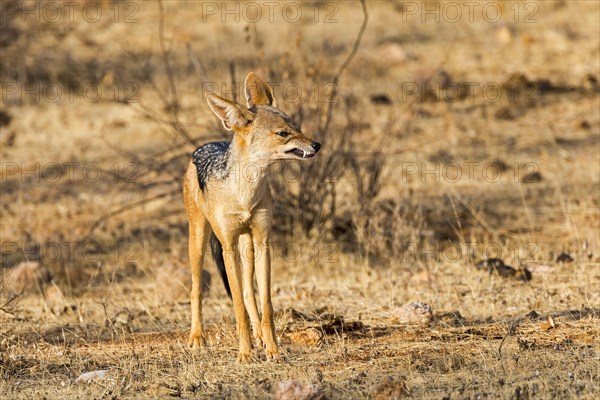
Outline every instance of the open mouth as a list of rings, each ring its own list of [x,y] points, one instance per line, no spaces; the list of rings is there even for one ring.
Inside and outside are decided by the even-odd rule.
[[[285,152],[287,154],[292,154],[299,158],[309,158],[314,157],[315,153],[310,153],[300,149],[296,148],[293,149]]]

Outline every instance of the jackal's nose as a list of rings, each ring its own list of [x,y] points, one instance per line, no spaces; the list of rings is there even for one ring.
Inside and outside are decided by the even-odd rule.
[[[321,144],[317,142],[312,142],[311,147],[312,145],[312,147],[315,151],[316,154],[320,149],[321,147]]]

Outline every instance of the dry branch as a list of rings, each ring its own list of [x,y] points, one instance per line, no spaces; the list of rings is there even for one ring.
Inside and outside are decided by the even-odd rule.
[[[350,64],[355,56],[358,50],[368,23],[368,13],[365,0],[360,0],[363,14],[363,20],[358,34],[355,40],[352,50],[337,71],[332,80],[333,86],[329,100],[327,103],[327,117],[324,126],[320,128],[320,132],[327,132],[333,115],[333,107],[335,103],[335,99],[338,93],[338,88],[340,77]]]

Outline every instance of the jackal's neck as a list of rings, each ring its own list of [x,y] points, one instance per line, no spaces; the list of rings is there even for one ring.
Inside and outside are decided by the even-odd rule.
[[[242,194],[245,198],[249,195],[254,196],[253,193],[260,194],[266,188],[269,162],[260,157],[264,155],[262,155],[252,148],[250,144],[240,135],[235,134],[229,147],[227,160],[228,178],[238,191],[238,194]]]

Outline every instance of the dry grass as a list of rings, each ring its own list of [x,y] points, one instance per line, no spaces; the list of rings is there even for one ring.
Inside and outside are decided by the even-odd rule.
[[[187,264],[186,223],[180,195],[164,197],[116,215],[99,224],[85,247],[81,241],[100,217],[127,204],[178,189],[181,173],[193,148],[171,126],[141,117],[140,109],[172,116],[147,78],[168,95],[169,86],[157,41],[158,10],[154,4],[140,2],[135,24],[101,23],[40,24],[11,21],[9,28],[21,32],[9,47],[2,43],[2,81],[42,85],[63,80],[103,85],[107,98],[94,104],[77,95],[55,103],[12,95],[2,105],[13,121],[1,128],[2,186],[0,191],[2,268],[10,268],[25,259],[43,261],[66,298],[25,294],[12,301],[4,289],[0,301],[0,398],[138,398],[143,397],[272,398],[277,381],[289,379],[320,384],[330,398],[368,398],[372,388],[389,376],[402,376],[413,398],[511,398],[597,398],[600,394],[600,235],[600,99],[598,85],[600,9],[595,2],[540,2],[535,25],[504,20],[506,27],[484,21],[433,24],[408,15],[403,23],[402,2],[369,1],[370,22],[359,52],[340,82],[339,100],[322,154],[334,161],[334,178],[322,192],[311,177],[325,167],[300,166],[301,179],[278,183],[290,190],[278,198],[278,222],[272,238],[276,324],[285,359],[267,364],[258,350],[251,365],[237,365],[233,312],[210,261],[208,267],[214,286],[203,302],[209,347],[205,352],[191,352],[185,345],[189,321],[189,302],[157,300],[154,276],[161,266]],[[238,81],[250,70],[256,70],[278,83],[281,107],[303,121],[306,131],[319,135],[325,113],[326,85],[347,54],[362,18],[356,2],[339,2],[338,24],[316,23],[308,16],[299,22],[222,23],[218,16],[201,23],[202,3],[166,2],[165,32],[178,92],[180,122],[198,143],[223,136],[202,99],[202,81],[230,85],[230,62]],[[476,89],[474,98],[451,102],[407,96],[405,84],[447,79],[457,84],[473,82],[504,84],[503,100],[491,103]],[[393,311],[410,300],[430,304],[436,319],[431,326],[413,327],[396,324]],[[507,279],[475,269],[473,262],[485,257],[500,257],[513,266],[531,269],[532,282]],[[282,85],[292,82],[304,88],[319,85],[319,102],[310,96],[300,103],[283,100]],[[134,83],[139,104],[115,103],[108,86]],[[108,379],[88,384],[73,384],[82,372],[111,368]],[[505,98],[516,81],[533,91],[530,104]],[[66,171],[56,180],[49,164],[77,162],[72,179]],[[323,334],[303,343],[301,337],[307,327]],[[370,97],[385,94],[392,105],[373,103]],[[568,252],[575,262],[556,263],[559,253]],[[13,165],[36,170],[32,174],[10,172]],[[504,170],[498,181],[484,174]],[[98,167],[104,173],[98,180],[89,177]],[[540,175],[527,184],[525,177],[536,170]],[[462,177],[455,181],[455,166],[462,167]],[[512,3],[498,2],[508,14]],[[556,327],[548,329],[547,316],[552,317]]]
[[[343,287],[291,284],[276,277],[275,307],[280,311],[276,320],[285,358],[272,364],[261,360],[261,352],[256,353],[256,363],[241,366],[233,362],[237,349],[232,310],[223,297],[212,294],[204,300],[209,349],[198,354],[186,348],[188,303],[157,304],[151,295],[153,287],[135,282],[91,291],[75,299],[72,307],[55,316],[46,311],[39,300],[29,299],[20,303],[12,318],[3,318],[3,393],[12,398],[34,393],[48,397],[102,396],[133,397],[153,393],[209,397],[268,397],[277,381],[288,379],[319,383],[334,398],[364,398],[378,381],[389,375],[404,375],[412,395],[417,398],[470,397],[484,396],[509,398],[519,391],[541,398],[593,398],[598,392],[598,309],[571,310],[563,301],[546,300],[549,293],[558,288],[568,297],[576,295],[568,274],[553,273],[553,285],[539,283],[532,287],[521,284],[507,286],[504,282],[492,282],[486,277],[460,279],[461,271],[454,271],[439,284],[418,290],[386,287],[384,277],[376,273],[359,283],[364,274],[355,273],[343,280]],[[390,317],[393,304],[416,295],[437,308],[435,325],[428,327],[397,326]],[[313,326],[326,333],[321,343],[314,346],[291,342],[289,333],[300,331]],[[116,372],[111,379],[88,385],[73,385],[72,381],[82,372],[109,368]],[[527,311],[533,308],[563,310],[549,313],[554,316],[556,327],[547,331],[543,325],[546,315],[528,318]],[[326,313],[344,316],[344,324],[333,325]],[[550,303],[533,307],[528,302],[537,298]],[[292,312],[292,306],[304,314]]]

